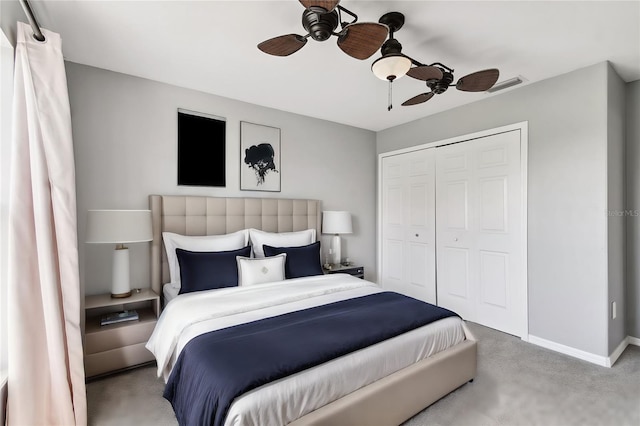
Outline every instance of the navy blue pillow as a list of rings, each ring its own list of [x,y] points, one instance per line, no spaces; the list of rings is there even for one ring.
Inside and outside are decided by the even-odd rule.
[[[323,274],[320,257],[320,240],[309,245],[296,247],[275,247],[263,245],[265,256],[273,256],[282,253],[286,253],[285,270],[285,276],[287,279],[310,276],[319,275]]]
[[[237,286],[238,284],[238,270],[236,260],[236,256],[240,256],[249,257],[252,248],[248,246],[241,249],[229,251],[209,252],[194,252],[181,249],[176,249],[176,253],[180,268],[181,284],[179,294],[191,292]]]

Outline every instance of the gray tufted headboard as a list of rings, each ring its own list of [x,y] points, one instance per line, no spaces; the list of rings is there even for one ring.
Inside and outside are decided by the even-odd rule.
[[[162,232],[172,232],[185,235],[213,235],[224,234],[248,228],[254,228],[270,232],[289,232],[315,228],[318,240],[320,236],[321,212],[321,202],[317,200],[262,198],[232,198],[218,197],[149,195],[149,201],[153,226],[153,239],[151,247],[151,287],[157,294],[162,294],[162,285],[170,281],[166,254],[162,240]]]

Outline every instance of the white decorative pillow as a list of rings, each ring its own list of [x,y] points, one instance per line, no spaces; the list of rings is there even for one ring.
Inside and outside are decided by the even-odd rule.
[[[248,286],[272,282],[281,281],[285,279],[285,268],[286,254],[284,253],[275,256],[264,258],[251,258],[239,256],[236,257],[238,269],[238,286]]]
[[[316,229],[309,229],[302,231],[293,232],[275,233],[267,232],[251,228],[249,231],[249,237],[254,255],[257,258],[264,258],[263,245],[268,245],[274,247],[296,247],[308,245],[316,241]]]
[[[221,235],[197,236],[189,236],[167,232],[162,232],[170,273],[171,283],[174,288],[180,289],[180,272],[179,265],[176,253],[176,249],[178,248],[190,251],[199,252],[227,251],[240,249],[248,245],[248,230],[244,229],[233,233]]]

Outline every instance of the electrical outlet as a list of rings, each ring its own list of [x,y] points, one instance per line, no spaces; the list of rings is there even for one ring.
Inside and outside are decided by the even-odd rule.
[[[617,314],[616,303],[614,300],[611,304],[611,317],[612,319],[616,319]]]

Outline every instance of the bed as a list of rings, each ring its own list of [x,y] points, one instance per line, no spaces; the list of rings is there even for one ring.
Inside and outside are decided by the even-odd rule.
[[[234,400],[224,424],[288,423],[293,425],[354,424],[399,424],[442,397],[473,379],[476,373],[476,340],[463,322],[453,318],[445,318],[428,326],[420,327],[377,344],[258,388]],[[167,296],[167,285],[170,281],[169,264],[162,242],[162,232],[169,232],[185,235],[223,235],[250,228],[279,233],[314,229],[320,236],[321,203],[316,200],[300,200],[151,195],[150,200],[153,221],[152,264],[152,289]],[[309,288],[332,288],[325,293],[313,294],[322,304],[363,296],[378,296],[380,289],[373,284],[342,274],[288,280],[282,297],[289,297],[293,300],[246,310],[244,319],[235,311],[220,323],[205,326],[218,329],[235,324],[228,322],[228,317],[239,323],[251,320],[258,310],[262,318],[308,308],[305,301],[292,296],[298,291],[307,293]],[[190,326],[158,359],[159,374],[167,379],[182,349],[199,333],[196,326]],[[264,298],[256,292],[265,290],[249,287],[242,296],[235,296],[235,289],[223,289],[205,297],[222,298],[224,306],[249,306],[253,297]],[[192,311],[189,300],[200,296],[177,297],[166,310],[167,318],[176,310]],[[437,333],[452,333],[458,337],[447,337],[448,344],[429,341],[426,328],[434,325]],[[351,387],[331,393],[318,393],[318,388],[331,389],[340,378]],[[283,283],[263,284],[266,291],[280,292]],[[293,395],[313,395],[315,397],[289,402],[289,392]],[[267,414],[253,414],[253,406],[267,407]],[[269,411],[278,412],[279,417],[269,417]],[[350,372],[344,365],[359,366]],[[276,410],[271,409],[278,404],[285,404]]]

